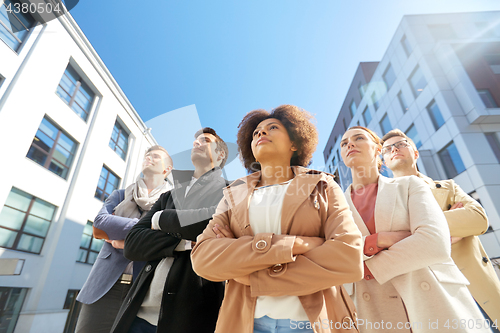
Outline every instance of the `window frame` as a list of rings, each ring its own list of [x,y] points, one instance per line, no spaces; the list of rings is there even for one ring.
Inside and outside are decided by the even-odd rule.
[[[15,17],[19,24],[21,24],[25,29],[27,33],[23,38],[22,40],[18,38],[9,26],[0,18],[0,24],[14,39],[18,44],[14,49],[7,41],[0,37],[0,39],[5,45],[11,49],[17,54],[19,54],[19,52],[24,43],[28,38],[30,34],[31,29],[36,26],[37,21],[33,17],[30,13],[25,13],[19,12],[20,13],[11,12],[12,17]],[[18,15],[23,15],[27,21],[32,20],[31,25],[28,27],[23,23],[21,19],[19,19]],[[18,3],[22,4],[22,1],[12,0],[8,0],[12,3]],[[7,6],[3,0],[1,6],[5,6],[6,9]],[[28,16],[31,19],[27,19]],[[10,26],[10,20],[9,23]]]
[[[117,118],[114,125],[108,146],[114,151],[125,161],[128,154],[129,147],[130,133],[130,132]],[[126,150],[122,150],[124,149],[119,145],[119,141],[121,133],[125,133],[126,139]],[[118,132],[117,139],[115,142],[113,139],[113,134],[115,130],[118,126]],[[123,154],[123,156],[119,153],[117,151],[118,148]],[[115,145],[113,146],[115,147],[111,147],[111,144]]]
[[[363,111],[362,116],[365,123],[365,125],[367,128],[370,122],[371,122],[373,118],[367,105]],[[369,121],[367,121],[366,116],[367,113],[370,118]]]
[[[391,63],[389,63],[382,76],[383,80],[385,83],[387,87],[387,90],[388,92],[397,80],[397,77],[395,73]],[[387,75],[390,69],[394,77],[392,82],[389,84],[387,80]]]
[[[409,106],[406,101],[402,91],[400,90],[398,94],[397,95],[398,100],[401,108],[404,114],[409,111]]]
[[[60,97],[63,102],[84,121],[87,122],[90,114],[92,110],[97,94],[86,81],[90,81],[85,77],[81,75],[74,65],[69,63],[64,71],[63,76],[62,76],[56,89],[56,95]],[[91,100],[89,100],[89,106],[88,111],[76,101],[78,93],[83,89],[84,93],[86,88],[92,93]],[[74,93],[69,93],[61,84],[65,76],[74,86]],[[74,103],[82,110],[86,117],[84,117],[75,110],[73,108]],[[68,102],[59,92],[59,88],[71,98]],[[73,82],[72,78],[66,73],[73,71],[76,77],[77,77],[76,82]],[[81,93],[85,99],[87,99],[85,95]]]
[[[377,94],[374,90],[373,93],[372,92],[370,99],[371,97],[372,104],[374,107],[376,111],[377,111],[380,106],[380,99],[377,99]]]
[[[8,322],[7,328],[12,327],[12,330],[8,330],[5,332],[10,333],[14,332],[21,312],[25,301],[26,301],[26,296],[28,292],[29,288],[12,287],[2,286],[0,288],[0,300],[4,299],[6,300],[5,304],[0,303],[1,308],[5,309],[7,304],[14,299],[12,294],[15,290],[19,296],[15,300],[13,306],[13,310],[12,315],[10,320],[4,322]],[[7,297],[1,297],[4,291],[9,293]],[[10,311],[3,312],[3,316],[8,317]],[[15,322],[13,326],[11,323],[11,320]],[[16,303],[20,302],[20,304]]]
[[[385,114],[381,119],[379,123],[380,127],[382,131],[382,135],[388,134],[387,133],[391,130],[392,130],[392,125],[388,116],[388,113],[385,113]],[[383,125],[383,124],[385,120],[387,120],[389,124],[389,128],[390,126],[391,128],[386,131],[386,130]]]
[[[107,171],[107,175],[105,180],[104,187],[102,190],[102,196],[101,198],[97,196],[96,195],[99,188],[99,179],[94,196],[94,198],[95,198],[103,202],[108,198],[104,196],[106,195],[106,189],[108,182],[109,178],[109,174],[113,174],[117,180],[116,188],[115,186],[114,189],[115,190],[119,189],[121,178],[117,175],[109,168],[105,165],[104,164],[99,175],[99,178],[101,178],[102,169],[108,170]],[[112,192],[108,194],[111,195]]]
[[[496,102],[489,89],[476,89],[479,96],[485,107],[486,108],[488,109],[493,108],[497,108],[499,107],[497,102]],[[485,98],[490,103],[488,104],[486,103]],[[491,105],[493,106],[488,106]]]
[[[436,101],[432,100],[427,106],[426,109],[433,125],[435,130],[439,130],[446,122],[438,105]],[[432,107],[435,105],[437,108],[438,113],[432,111]],[[440,125],[438,121],[441,119],[443,121]],[[440,119],[436,119],[436,115],[439,115]]]
[[[405,132],[406,135],[410,138],[411,138],[415,145],[417,149],[417,150],[422,146],[422,142],[419,136],[418,131],[414,123],[412,123],[407,129]],[[412,129],[414,129],[418,138],[418,143],[416,142],[414,141],[416,140],[407,133]],[[421,144],[418,144],[419,143]]]
[[[64,179],[67,179],[70,173],[72,165],[75,159],[76,154],[78,149],[79,143],[74,139],[65,131],[59,126],[49,118],[46,115],[42,120],[28,151],[26,157],[49,171]],[[53,138],[46,133],[40,128],[42,125],[44,120],[56,128],[58,132],[55,139],[53,139],[53,144],[48,153],[42,147],[35,143],[35,140],[39,131],[51,139]],[[54,158],[54,154],[58,145],[61,134],[65,135],[69,139],[74,143],[73,152],[67,150],[63,147],[61,147],[71,155],[70,163],[67,165]],[[43,165],[39,163],[35,160],[28,156],[30,153],[32,147],[39,152],[46,155],[46,159]],[[53,160],[60,164],[64,166],[67,170],[65,175],[60,175],[53,171],[49,169],[50,166]]]
[[[12,187],[9,196],[12,191],[21,192],[20,194],[26,197],[30,197],[30,202],[26,211],[27,212],[22,211],[21,209],[4,204],[0,212],[1,213],[6,206],[11,209],[24,214],[23,220],[18,230],[7,227],[3,225],[0,225],[0,229],[5,229],[17,233],[16,237],[11,247],[1,246],[0,247],[1,248],[35,254],[39,254],[42,252],[44,244],[55,216],[56,216],[57,210],[58,207],[48,202],[30,194],[17,188]],[[27,232],[24,231],[29,216],[33,216],[37,218],[48,222],[49,224],[45,236],[42,236]],[[22,249],[19,249],[18,246],[23,235],[25,235],[36,238],[42,239],[42,243],[39,252],[35,252]],[[30,213],[36,200],[40,201],[54,207],[54,211],[50,220],[44,218]]]
[[[415,98],[416,98],[424,91],[428,84],[428,83],[423,72],[422,71],[418,63],[410,76],[408,80],[409,82],[409,84],[412,89],[412,93],[413,93]],[[413,78],[417,72],[418,70],[421,74],[421,76],[425,82],[425,84],[421,89],[421,91],[418,90],[413,83],[412,77]],[[416,83],[420,83],[420,79],[419,81]]]
[[[403,49],[407,57],[409,57],[413,51],[413,50],[406,36],[407,35],[403,35],[403,36],[400,42],[401,42]],[[410,48],[408,51],[408,47]]]
[[[86,264],[92,265],[96,262],[89,262],[89,256],[91,253],[95,253],[96,257],[94,258],[97,259],[97,256],[102,248],[104,241],[99,239],[94,238],[92,233],[90,234],[86,234],[85,232],[85,226],[87,226],[88,225],[93,226],[93,222],[91,221],[87,221],[86,225],[85,224],[84,229],[82,233],[82,241],[84,235],[90,236],[90,241],[88,247],[82,247],[82,246],[81,242],[80,245],[79,249],[84,251],[86,252],[85,261],[80,261],[78,257],[76,261],[76,262]],[[97,241],[101,243],[101,245],[98,251],[92,249],[92,244]]]
[[[488,132],[484,134],[489,144],[491,149],[492,149],[494,154],[498,161],[499,164],[500,162],[500,140],[498,136],[498,133],[494,132]]]
[[[354,116],[357,110],[357,107],[354,99],[352,99],[351,104],[350,102],[349,109],[351,114],[351,118],[354,118]],[[354,111],[353,108],[353,104],[354,106]]]
[[[467,169],[464,164],[457,147],[456,146],[453,140],[452,140],[440,150],[439,150],[437,154],[445,172],[447,179],[452,179],[459,175],[465,171],[467,170]],[[450,168],[446,166],[449,165],[444,159],[443,155],[442,154],[446,151],[448,151],[448,148],[453,145],[454,146],[456,150],[461,163],[463,167],[463,170],[461,171],[458,170],[451,156],[452,155],[448,152],[452,165],[456,174],[453,174],[450,169]]]

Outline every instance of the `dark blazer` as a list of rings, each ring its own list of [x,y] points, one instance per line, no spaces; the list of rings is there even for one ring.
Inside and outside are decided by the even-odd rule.
[[[221,190],[228,184],[221,176],[221,169],[216,168],[202,175],[185,196],[185,191],[191,177],[184,177],[185,181],[174,180],[174,189],[163,194],[148,213],[131,229],[125,240],[124,256],[132,261],[148,261],[131,288],[121,307],[111,331],[113,333],[126,333],[135,318],[148,290],[158,263],[165,257],[175,257],[165,282],[159,317],[157,332],[208,333],[214,332],[220,306],[222,302],[224,287],[223,282],[210,282],[198,276],[192,269],[190,251],[174,252],[181,239],[194,240],[206,227],[223,195]],[[159,222],[161,230],[151,230],[151,218],[157,211],[163,211]]]

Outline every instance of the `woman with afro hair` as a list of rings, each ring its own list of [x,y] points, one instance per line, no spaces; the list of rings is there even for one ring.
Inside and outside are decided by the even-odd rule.
[[[311,122],[311,116],[305,111],[293,105],[283,105],[269,112],[262,110],[252,111],[245,116],[239,126],[237,143],[244,166],[251,174],[235,181],[224,190],[224,196],[207,228],[198,238],[192,253],[192,261],[195,272],[206,279],[214,281],[228,280],[224,299],[219,315],[216,332],[260,333],[267,332],[357,332],[355,308],[341,284],[358,281],[362,278],[362,251],[360,234],[340,188],[331,176],[323,172],[307,169],[318,141],[316,128]]]

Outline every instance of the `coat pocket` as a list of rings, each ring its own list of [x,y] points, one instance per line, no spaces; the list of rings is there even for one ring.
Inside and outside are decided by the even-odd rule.
[[[111,252],[103,251],[102,251],[98,254],[97,258],[100,259],[107,259],[111,254]]]
[[[466,285],[470,284],[466,277],[463,275],[455,264],[434,264],[436,265],[429,266],[429,268],[435,276],[438,281],[442,283],[450,283]]]

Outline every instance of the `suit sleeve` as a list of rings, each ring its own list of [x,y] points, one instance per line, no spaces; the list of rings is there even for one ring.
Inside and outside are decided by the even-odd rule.
[[[121,201],[120,195],[119,191],[124,191],[122,190],[114,190],[111,194],[106,200],[103,206],[94,220],[94,226],[99,229],[104,230],[111,240],[123,240],[129,231],[140,219],[134,218],[129,218],[118,216],[112,214],[114,209]]]
[[[359,281],[363,276],[363,251],[361,235],[354,221],[346,200],[339,186],[334,182],[333,178],[329,177],[326,193],[328,199],[324,201],[327,205],[327,213],[324,225],[325,243],[303,254],[297,256],[295,261],[287,264],[284,270],[276,274],[270,269],[261,270],[250,275],[251,296],[297,296],[306,295],[338,285]]]
[[[151,229],[151,219],[154,213],[161,210],[163,203],[167,201],[168,196],[170,196],[170,191],[162,194],[157,202],[153,205],[151,210],[131,229],[125,239],[124,256],[128,259],[134,261],[149,261],[162,259],[166,257],[174,257],[174,251],[181,240],[163,232]]]
[[[411,272],[438,263],[446,262],[450,258],[451,250],[450,236],[445,217],[435,199],[427,184],[416,177],[409,177],[408,200],[408,209],[410,229],[412,235],[396,243],[387,250],[380,252],[370,259],[365,261],[366,265],[370,270],[377,281],[382,284],[397,276]]]
[[[159,223],[160,230],[165,233],[176,234],[181,238],[187,240],[196,241],[197,236],[201,234],[206,227],[216,210],[217,204],[208,208],[190,209],[181,210],[177,209],[166,209],[161,213]]]
[[[451,236],[458,237],[478,236],[486,232],[488,228],[488,220],[484,209],[478,202],[468,195],[453,181],[452,182],[454,189],[454,195],[452,204],[459,202],[465,207],[446,211],[444,213],[447,220]]]

